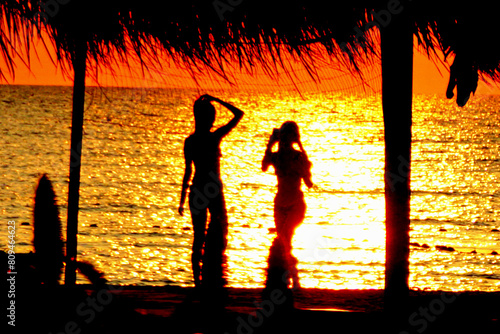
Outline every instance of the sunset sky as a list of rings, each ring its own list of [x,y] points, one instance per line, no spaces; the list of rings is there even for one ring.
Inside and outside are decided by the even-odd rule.
[[[186,69],[181,69],[166,60],[164,69],[160,72],[151,72],[143,75],[139,65],[132,65],[132,73],[123,67],[116,69],[115,76],[102,73],[99,78],[99,85],[106,86],[141,87],[196,88],[196,84]],[[15,78],[5,71],[8,82],[0,81],[0,83],[23,85],[72,85],[72,78],[65,77],[61,68],[55,65],[40,41],[35,45],[36,53],[32,49],[30,67],[28,69],[19,59],[16,63]],[[414,59],[414,93],[444,94],[448,79],[448,71],[442,63],[438,65],[415,48]],[[275,79],[268,77],[265,73],[261,73],[257,70],[256,75],[252,76],[234,71],[233,77],[240,89],[248,89],[253,88],[264,91],[266,86],[274,89],[293,88],[294,84],[285,76],[280,76],[280,83],[276,84]],[[359,81],[355,83],[344,82],[352,80],[352,75],[334,70],[324,65],[320,69],[319,77],[321,81],[315,90],[328,91],[345,90],[352,85],[359,85]],[[228,85],[223,79],[214,75],[198,78],[199,88],[204,89],[208,88],[223,89]],[[291,65],[299,70],[294,74],[298,77],[293,81],[303,84],[299,88],[312,84],[316,85],[300,65]],[[374,91],[380,91],[380,69],[377,64],[374,69],[367,69],[365,74],[369,82],[375,82]],[[500,88],[480,82],[476,94],[500,94]],[[94,79],[88,78],[87,85],[97,85]],[[5,69],[2,58],[0,64]]]

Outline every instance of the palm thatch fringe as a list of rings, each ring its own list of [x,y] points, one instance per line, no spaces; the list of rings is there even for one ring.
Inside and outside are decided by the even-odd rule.
[[[127,63],[129,56],[134,53],[145,70],[161,70],[162,60],[168,57],[178,64],[190,68],[194,74],[201,71],[211,71],[226,79],[225,71],[229,62],[237,62],[241,68],[250,72],[254,66],[262,67],[270,75],[276,74],[276,69],[285,69],[290,59],[299,60],[314,78],[315,59],[326,57],[334,58],[358,74],[359,65],[374,57],[380,57],[378,35],[373,33],[373,27],[384,28],[402,13],[409,13],[414,23],[414,35],[430,57],[435,57],[441,52],[447,57],[461,55],[455,68],[468,76],[454,75],[459,89],[473,93],[475,76],[484,81],[498,81],[500,77],[500,44],[496,43],[498,27],[495,8],[487,0],[477,0],[472,7],[469,3],[446,0],[437,2],[429,0],[389,0],[336,2],[334,8],[320,0],[271,1],[260,0],[231,2],[203,0],[169,2],[167,7],[153,0],[134,1],[130,0],[119,1],[75,0],[67,2],[28,0],[4,0],[0,6],[0,51],[7,64],[7,71],[14,72],[12,59],[20,42],[28,41],[45,29],[56,49],[56,60],[69,75],[77,40],[87,41],[89,61],[95,63],[94,76],[100,66],[111,67],[119,63]],[[464,104],[463,92],[459,98],[459,104]]]

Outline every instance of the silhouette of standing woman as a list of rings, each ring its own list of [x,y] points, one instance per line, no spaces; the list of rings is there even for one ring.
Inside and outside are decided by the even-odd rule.
[[[184,142],[185,171],[183,179],[180,203],[178,211],[181,216],[184,212],[184,204],[188,187],[189,187],[189,204],[192,220],[194,235],[192,250],[192,269],[196,288],[201,286],[213,289],[223,288],[225,284],[225,251],[227,243],[228,224],[222,182],[220,176],[220,144],[222,139],[236,126],[243,116],[242,111],[228,103],[209,95],[204,95],[195,101],[193,109],[195,121],[195,131]],[[221,104],[235,115],[227,124],[211,132],[217,113],[211,101]],[[195,167],[195,173],[190,188],[189,184],[192,174],[192,163]],[[207,230],[207,210],[210,214],[210,221]]]
[[[269,140],[262,163],[262,170],[266,172],[271,164],[274,168],[278,183],[278,190],[274,200],[274,217],[277,235],[271,247],[268,262],[266,289],[287,289],[290,278],[292,279],[293,287],[298,288],[299,284],[296,266],[298,260],[291,254],[292,246],[292,240],[295,230],[303,220],[305,216],[306,206],[301,188],[302,179],[308,188],[313,186],[310,169],[311,164],[301,143],[298,125],[291,120],[283,123],[280,129],[275,129]],[[275,143],[278,143],[278,150],[272,153],[272,149]],[[301,150],[296,150],[293,146],[295,142]]]

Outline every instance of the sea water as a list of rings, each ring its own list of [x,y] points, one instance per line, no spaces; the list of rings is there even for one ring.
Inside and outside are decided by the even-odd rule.
[[[298,268],[302,286],[336,289],[353,288],[383,288],[385,251],[384,202],[384,132],[380,95],[350,95],[319,93],[226,91],[212,94],[244,110],[245,116],[236,129],[225,138],[222,144],[221,168],[229,220],[228,255],[228,284],[234,287],[263,287],[269,249],[274,237],[273,200],[276,190],[276,177],[271,170],[263,174],[260,165],[271,130],[288,119],[298,123],[304,148],[312,162],[313,188],[304,189],[307,213],[293,240],[293,253],[299,260]],[[190,261],[192,234],[189,210],[182,218],[177,212],[184,169],[183,140],[195,129],[191,106],[200,92],[194,90],[89,88],[86,95],[80,195],[78,258],[93,263],[112,284],[193,286]],[[457,107],[453,101],[431,95],[415,95],[413,105],[413,129],[411,187],[411,242],[430,247],[411,246],[410,286],[415,289],[475,290],[500,291],[500,256],[491,253],[500,251],[500,151],[499,146],[500,98],[496,96],[475,96],[464,109]],[[7,221],[16,220],[17,253],[32,251],[32,215],[34,191],[40,174],[47,173],[56,191],[65,236],[71,124],[72,87],[0,86],[0,184],[0,249],[7,249]],[[215,103],[217,110],[216,127],[226,123],[231,113]],[[436,246],[454,247],[454,252],[439,251]]]

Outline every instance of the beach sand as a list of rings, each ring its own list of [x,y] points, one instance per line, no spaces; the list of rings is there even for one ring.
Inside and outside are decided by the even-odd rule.
[[[383,290],[338,290],[312,289],[311,288],[294,291],[294,303],[296,308],[303,309],[336,309],[340,311],[379,312],[383,311]],[[192,288],[170,287],[129,287],[124,288],[119,294],[123,297],[128,299],[137,305],[136,310],[143,314],[152,314],[167,317],[172,315],[177,307],[193,298],[194,291]],[[229,294],[226,308],[231,312],[250,313],[257,309],[256,304],[262,303],[262,289],[247,288],[228,288]]]
[[[481,292],[445,293],[438,291],[411,291],[408,312],[398,321],[383,312],[383,290],[343,290],[305,289],[294,291],[294,310],[279,312],[275,305],[269,302],[262,304],[261,289],[229,288],[224,312],[212,306],[212,302],[203,305],[193,288],[170,286],[159,287],[143,286],[104,286],[97,289],[91,286],[80,285],[75,288],[60,287],[46,288],[17,295],[17,328],[23,330],[35,328],[37,333],[176,333],[219,333],[223,334],[294,333],[466,333],[500,333],[500,292]],[[397,323],[397,329],[390,328]],[[41,331],[40,323],[45,325]]]

